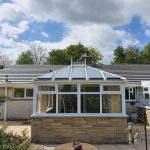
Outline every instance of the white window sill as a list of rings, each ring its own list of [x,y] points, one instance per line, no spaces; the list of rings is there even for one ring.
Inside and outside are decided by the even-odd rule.
[[[69,116],[76,117],[80,116],[78,117],[82,116],[80,117],[84,116],[82,117],[86,116],[85,117],[91,116],[98,117],[126,117],[129,115],[117,113],[113,113],[109,114],[111,113],[107,114],[106,113],[104,114],[95,114],[97,113],[93,114],[89,113],[83,114],[72,113],[70,114],[66,113],[62,113],[61,115],[61,113],[57,114],[55,112],[55,114],[41,113],[35,113],[37,114],[32,114],[31,117],[48,117],[52,116],[56,117],[59,116],[57,117],[61,116],[64,117],[62,116],[66,117],[66,116],[70,117]]]

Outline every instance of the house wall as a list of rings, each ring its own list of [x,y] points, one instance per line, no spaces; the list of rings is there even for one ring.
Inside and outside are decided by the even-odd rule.
[[[53,117],[55,116],[43,117],[45,116],[39,117],[35,116],[30,119],[32,119],[31,124],[31,136],[32,142],[37,143],[50,143],[54,144],[80,141],[78,142],[97,143],[97,144],[104,143],[128,143],[128,136],[127,121],[127,117],[98,117],[92,116],[88,117],[84,116],[74,116],[70,117],[66,116],[61,116]]]
[[[21,120],[28,119],[32,113],[32,100],[19,100],[15,101],[13,100],[9,100],[11,101],[7,102],[7,112],[6,119],[9,120]],[[4,117],[4,104],[0,106],[0,119],[1,121]]]
[[[127,115],[129,115],[133,112],[137,112],[137,110],[136,101],[135,103],[127,102],[126,103],[126,111]]]

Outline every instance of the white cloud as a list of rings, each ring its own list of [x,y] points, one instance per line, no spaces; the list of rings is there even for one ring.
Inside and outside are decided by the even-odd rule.
[[[127,40],[128,40],[133,43],[134,40],[131,34],[124,32],[126,31],[120,30],[113,30],[110,26],[106,25],[98,25],[94,24],[96,25],[87,26],[83,26],[79,25],[71,26],[69,30],[70,32],[64,37],[62,41],[58,42],[47,42],[35,41],[29,42],[29,45],[40,45],[49,50],[54,49],[60,48],[60,49],[70,45],[71,44],[75,44],[80,42],[85,45],[88,46],[92,46],[98,48],[98,50],[100,50],[104,56],[103,64],[104,63],[110,63],[112,59],[113,51],[116,48],[117,44],[117,40],[121,40],[124,46],[128,46]]]
[[[150,37],[150,30],[148,29],[145,30],[145,35],[148,37]]]
[[[71,24],[95,23],[106,23],[111,25],[115,25],[127,23],[129,22],[133,14],[129,12],[131,11],[127,11],[126,4],[126,0],[121,0],[123,1],[117,0],[102,0],[104,1],[97,0],[91,1],[93,0],[77,0],[73,1],[59,0],[44,0],[44,2],[40,0],[13,0],[13,1],[17,6],[21,6],[24,11],[29,15],[33,17],[35,20],[40,21],[55,20],[53,21],[63,22]]]
[[[28,28],[28,26],[29,22],[27,21],[21,21],[17,26],[11,25],[11,24],[7,22],[3,23],[2,22],[0,26],[1,28],[0,33],[2,33],[0,34],[9,38],[12,37],[13,38],[17,38],[18,35],[25,32]]]
[[[41,32],[41,35],[47,38],[50,36],[45,32]]]
[[[7,21],[5,20],[10,21],[14,21],[19,20],[23,17],[25,17],[25,13],[23,11],[22,7],[13,3],[2,3],[0,6],[0,15],[1,13],[0,17],[0,21]]]
[[[45,1],[37,0],[11,0],[11,3],[4,3],[0,5],[0,14],[4,14],[0,16],[0,34],[0,41],[1,51],[7,53],[15,59],[19,53],[27,49],[31,45],[42,45],[48,49],[59,48],[63,48],[71,44],[74,44],[80,42],[88,46],[92,46],[96,47],[103,53],[104,57],[104,63],[108,63],[111,61],[114,48],[118,45],[117,44],[118,40],[121,41],[122,45],[126,47],[130,44],[140,45],[140,43],[137,39],[133,38],[131,34],[126,32],[123,30],[114,30],[111,26],[123,25],[128,24],[133,16],[137,15],[141,17],[143,22],[149,24],[150,20],[149,10],[150,10],[149,0],[145,0],[144,2],[140,0],[127,1],[127,0],[93,0],[76,0],[72,1],[62,0],[43,0]],[[61,41],[57,42],[26,41],[21,41],[17,40],[18,35],[25,32],[28,29],[30,21],[34,21],[45,22],[50,21],[62,22],[66,24],[68,31]],[[16,25],[12,25],[9,21],[16,21],[20,23]],[[45,32],[41,32],[41,35],[48,38],[48,34]],[[150,33],[147,29],[145,32],[145,34],[150,37]],[[29,30],[34,30],[33,28]]]

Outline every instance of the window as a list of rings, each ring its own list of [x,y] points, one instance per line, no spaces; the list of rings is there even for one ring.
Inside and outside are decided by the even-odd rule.
[[[146,92],[150,90],[149,89],[148,87],[144,87],[144,91]]]
[[[77,85],[75,84],[63,84],[58,86],[58,91],[61,92],[77,92]]]
[[[148,99],[147,100],[150,98],[149,93],[144,93],[144,99]]]
[[[126,100],[135,100],[135,88],[133,87],[126,87],[125,90],[125,96]]]
[[[26,97],[33,97],[33,89],[26,89]]]
[[[121,101],[121,95],[114,94],[114,95],[103,94],[102,97],[102,113],[121,113],[122,111],[122,101],[121,103],[122,99]]]
[[[90,95],[88,94],[89,95],[83,94],[81,96],[81,113],[100,113],[100,98],[99,100],[100,95],[98,94],[95,95],[95,94],[92,95],[91,93]]]
[[[55,86],[51,85],[43,85],[45,86],[40,85],[39,87],[38,85],[38,90],[41,91],[55,91]]]
[[[77,113],[77,95],[75,94],[60,94],[58,98],[58,112],[61,113]]]
[[[31,88],[14,88],[14,98],[29,98],[33,97],[33,89]]]
[[[25,97],[24,90],[24,88],[14,88],[14,97],[19,98],[21,98]]]
[[[103,91],[120,91],[120,86],[118,85],[104,85],[103,87]]]
[[[40,113],[56,113],[56,95],[54,94],[39,94],[37,97],[37,112]]]
[[[82,84],[81,87],[81,92],[99,92],[100,90],[100,85],[98,84]]]

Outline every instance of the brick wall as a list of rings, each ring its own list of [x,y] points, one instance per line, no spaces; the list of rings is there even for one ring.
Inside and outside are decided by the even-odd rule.
[[[31,134],[32,142],[37,143],[46,143],[57,144],[61,143],[74,142],[79,141],[77,142],[98,143],[127,143],[128,141],[127,119],[126,117],[76,117],[65,117],[60,116],[58,117],[32,117],[31,129],[32,127]]]

